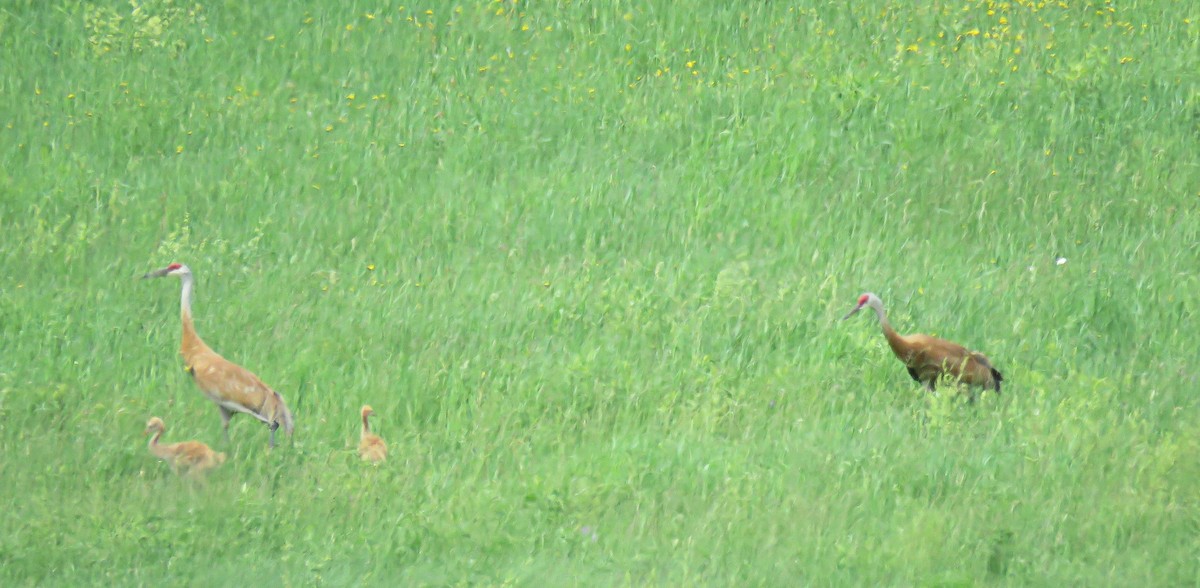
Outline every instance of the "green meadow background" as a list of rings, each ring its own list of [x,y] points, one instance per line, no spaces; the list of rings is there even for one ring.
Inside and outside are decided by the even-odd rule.
[[[0,12],[0,585],[47,585],[974,586],[1195,586],[1200,580],[1200,327],[1200,9],[1188,1],[712,2],[317,2],[9,0]],[[238,415],[224,444],[218,413],[180,369],[178,281],[135,279],[170,262],[186,262],[197,275],[196,327],[210,345],[281,392],[297,418],[295,436],[271,452],[263,425]],[[880,294],[898,331],[941,335],[987,353],[1005,376],[1004,393],[970,406],[952,394],[926,395],[892,355],[870,314],[839,322],[863,290]],[[201,439],[230,457],[203,485],[176,478],[147,452],[142,430],[151,415],[167,421],[166,441]],[[371,403],[391,458],[378,468],[357,460],[358,408]]]

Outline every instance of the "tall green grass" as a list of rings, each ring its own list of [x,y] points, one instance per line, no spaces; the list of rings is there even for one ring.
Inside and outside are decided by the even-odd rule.
[[[1189,2],[729,3],[366,3],[15,1],[0,8],[0,424],[0,584],[26,585],[278,583],[284,585],[1192,585],[1200,575],[1200,427],[1195,314],[1200,308],[1200,15]],[[271,453],[261,424],[236,416],[225,446],[216,409],[196,391],[179,364],[178,283],[134,278],[176,260],[197,273],[196,328],[212,346],[283,393],[297,418],[296,436]],[[898,329],[942,335],[987,353],[1005,374],[1006,392],[970,407],[947,393],[931,398],[905,375],[869,318],[837,322],[864,289],[881,294]],[[168,440],[200,439],[231,455],[203,486],[180,480],[147,453],[141,431],[150,415],[165,418]],[[357,407],[372,403],[392,458],[378,469],[357,461]]]

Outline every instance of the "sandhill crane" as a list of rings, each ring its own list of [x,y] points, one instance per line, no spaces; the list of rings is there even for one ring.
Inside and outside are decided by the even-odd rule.
[[[972,351],[952,342],[921,334],[903,336],[896,333],[887,321],[882,302],[874,293],[864,293],[858,299],[857,306],[841,320],[846,320],[863,308],[868,306],[875,312],[885,336],[893,352],[905,365],[910,376],[915,380],[924,384],[929,391],[934,391],[937,379],[947,375],[962,383],[993,390],[999,395],[1003,378],[1000,372],[992,367],[987,357],[980,353]],[[969,399],[973,402],[974,396],[969,394]]]
[[[168,463],[177,475],[187,475],[194,478],[202,477],[207,471],[224,463],[227,455],[215,452],[202,442],[196,441],[188,441],[165,445],[160,445],[159,440],[165,430],[165,423],[158,417],[152,417],[146,424],[145,434],[153,434],[149,442],[149,450],[151,454]]]
[[[376,463],[382,462],[386,459],[387,449],[386,443],[377,435],[370,432],[367,418],[375,413],[369,405],[364,405],[361,410],[362,428],[359,449],[359,455],[364,460]]]
[[[242,367],[227,360],[211,349],[196,333],[192,319],[191,304],[194,281],[192,271],[185,265],[173,263],[165,268],[145,274],[142,278],[154,278],[168,276],[180,277],[182,284],[181,305],[182,335],[180,351],[184,361],[186,370],[193,378],[202,393],[217,405],[221,414],[225,443],[229,442],[228,427],[232,415],[237,412],[248,414],[265,423],[270,429],[270,447],[275,447],[275,431],[282,425],[288,435],[292,434],[294,425],[292,416],[281,395],[266,386],[256,375]]]

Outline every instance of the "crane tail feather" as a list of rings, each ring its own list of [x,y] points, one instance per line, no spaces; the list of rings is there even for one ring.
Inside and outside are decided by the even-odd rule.
[[[282,397],[278,392],[272,392],[277,402],[277,408],[275,418],[289,436],[293,433],[294,425],[294,421],[292,415],[286,406]]]
[[[1002,375],[999,371],[994,368],[989,368],[994,381],[995,389],[996,393],[999,395],[1001,391],[1001,384],[1004,380]]]

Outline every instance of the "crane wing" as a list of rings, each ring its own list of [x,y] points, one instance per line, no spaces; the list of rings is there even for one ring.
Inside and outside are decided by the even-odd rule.
[[[377,462],[386,459],[387,446],[383,439],[373,434],[367,434],[362,436],[359,447],[359,454],[364,459]]]
[[[210,352],[193,355],[187,368],[202,392],[212,400],[226,409],[253,415],[266,422],[261,413],[268,396],[275,393],[254,374],[248,370],[225,359],[215,352]]]
[[[933,380],[944,374],[949,375],[965,383],[994,389],[998,388],[998,382],[1002,379],[998,372],[992,367],[987,357],[955,343],[926,335],[911,335],[903,338],[908,345],[907,358],[902,357],[911,374],[914,370],[921,381]]]
[[[191,466],[208,460],[213,453],[211,449],[203,443],[198,441],[185,441],[174,444],[172,448],[176,455],[176,461],[181,465]]]
[[[945,340],[920,334],[903,337],[906,346],[905,353],[901,358],[908,367],[915,369],[919,372],[932,368],[949,370],[953,366],[961,364],[970,352],[961,346]]]

